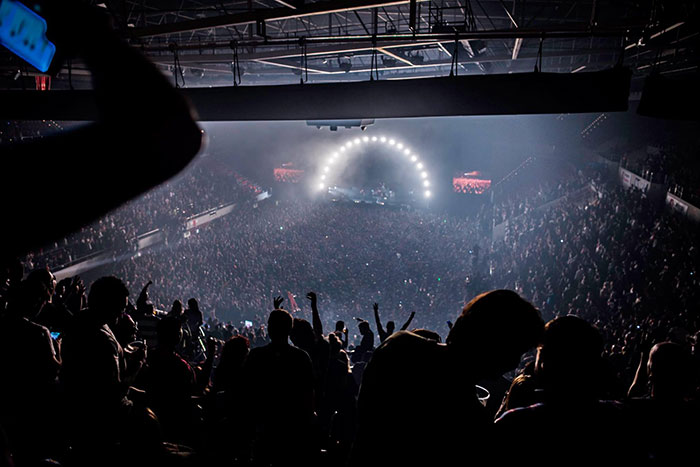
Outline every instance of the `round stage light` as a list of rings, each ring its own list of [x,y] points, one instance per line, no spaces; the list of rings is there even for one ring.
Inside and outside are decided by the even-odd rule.
[[[324,167],[323,171],[325,172],[329,172],[329,167],[327,166],[325,167]]]
[[[320,183],[318,187],[321,191],[324,187],[325,186],[324,183]]]
[[[426,173],[425,171],[421,173],[421,177],[423,178],[427,178],[428,175],[427,172]]]
[[[377,140],[377,137],[375,136],[374,136],[370,139],[374,142],[378,141]]]
[[[431,192],[429,191],[425,191],[425,197],[427,197],[427,198],[431,196]]]
[[[395,145],[395,141],[394,139],[390,139],[389,141],[389,145],[393,145],[391,146]]]
[[[386,142],[386,137],[382,136],[380,139],[381,142],[384,143]]]
[[[403,144],[402,143],[399,143],[398,142],[397,147],[400,151],[403,147]]]
[[[343,152],[345,151],[345,147],[343,145],[341,148],[340,146],[340,151]]]
[[[425,187],[429,187],[430,186],[430,182],[428,180],[424,180],[423,184]]]
[[[325,174],[321,176],[321,180],[325,180],[326,179],[326,175]]]
[[[416,162],[418,160],[417,155],[416,157],[415,155],[411,157],[411,161],[414,162]]]
[[[365,143],[369,141],[369,137],[365,136],[362,139]]]
[[[410,156],[410,151],[409,149],[405,149],[404,152],[404,154],[408,156],[409,154]]]
[[[416,168],[420,170],[421,169],[423,168],[423,164],[419,162],[416,166]]]
[[[353,142],[356,144],[359,144],[360,143],[360,139],[359,138],[355,138]]]

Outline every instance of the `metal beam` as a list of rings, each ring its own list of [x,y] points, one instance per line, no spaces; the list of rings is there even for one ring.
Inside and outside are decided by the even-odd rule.
[[[410,0],[336,0],[317,2],[303,5],[295,9],[287,8],[271,8],[241,13],[217,16],[154,26],[133,29],[129,34],[133,37],[147,37],[220,27],[255,23],[259,21],[276,21],[286,19],[299,18],[323,14],[344,12],[370,8],[393,6],[407,4]]]
[[[645,26],[642,24],[630,24],[602,29],[575,29],[571,28],[545,29],[515,29],[466,32],[431,33],[405,34],[383,34],[375,38],[371,35],[317,36],[306,37],[307,44],[358,43],[366,42],[371,44],[372,40],[401,42],[407,46],[415,45],[415,41],[439,41],[472,40],[476,39],[489,40],[499,39],[534,38],[539,39],[545,36],[548,40],[584,37],[621,37],[629,34],[631,30],[640,30]],[[265,41],[257,40],[239,41],[239,46],[255,47],[260,46],[284,46],[298,44],[299,37],[291,37],[289,38],[269,38]],[[230,48],[229,41],[179,45],[179,50],[189,50]],[[144,47],[143,50],[147,52],[169,52],[169,45]]]
[[[377,50],[382,53],[406,64],[413,66],[413,64],[410,60],[388,51],[386,49],[378,47]]]

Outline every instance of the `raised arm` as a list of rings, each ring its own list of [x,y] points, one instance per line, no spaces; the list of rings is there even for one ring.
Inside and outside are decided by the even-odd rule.
[[[378,309],[378,303],[374,303],[373,305],[373,309],[378,332],[380,339],[382,343],[386,337],[386,332],[383,327],[380,320]]]
[[[312,324],[314,332],[316,339],[323,339],[323,328],[317,306],[317,295],[313,292],[309,292],[306,296],[310,301],[312,312]]]
[[[412,311],[408,319],[402,326],[399,330],[403,331],[407,330],[415,315],[415,311]]]

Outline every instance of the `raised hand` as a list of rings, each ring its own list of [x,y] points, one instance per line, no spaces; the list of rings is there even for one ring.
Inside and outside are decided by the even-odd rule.
[[[281,305],[284,300],[285,299],[281,296],[278,296],[273,299],[274,309],[278,309],[281,308]]]
[[[373,305],[373,309],[376,313],[377,312],[379,307],[378,303],[374,303]]]
[[[305,297],[311,301],[311,305],[312,307],[316,305],[317,303],[317,296],[315,292],[308,292]]]

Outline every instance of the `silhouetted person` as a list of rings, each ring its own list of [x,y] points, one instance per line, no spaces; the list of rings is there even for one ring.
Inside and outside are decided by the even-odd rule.
[[[92,73],[95,104],[98,110],[96,122],[82,128],[27,143],[1,147],[3,158],[0,173],[0,198],[14,200],[4,205],[4,217],[14,220],[15,227],[4,232],[5,248],[21,254],[32,247],[41,245],[72,232],[130,199],[165,181],[187,166],[200,149],[202,135],[184,98],[171,86],[166,77],[135,48],[127,46],[108,25],[108,17],[97,8],[89,7],[80,2],[47,2],[42,3],[42,14],[48,21],[47,37],[56,44],[58,50],[80,57]],[[44,209],[55,193],[52,188],[57,180],[61,181],[61,198],[68,200],[81,200],[80,206],[69,209]],[[31,173],[33,189],[24,191],[22,197],[16,197],[16,181],[22,178]],[[41,209],[41,215],[37,215],[36,209]]]
[[[199,308],[198,301],[194,298],[190,298],[187,303],[187,308],[184,313],[185,319],[189,328],[194,334],[194,330],[198,329],[203,323],[203,315]]]
[[[373,351],[374,347],[374,334],[371,330],[369,323],[364,320],[359,320],[358,328],[362,337],[360,344],[355,348],[352,354],[351,359],[353,363],[362,362],[365,358],[367,353]]]
[[[196,374],[192,367],[178,354],[176,350],[183,336],[180,320],[169,316],[159,321],[157,330],[158,334],[158,347],[149,351],[146,367],[142,376],[142,384],[147,393],[149,404],[159,419],[166,439],[186,444],[191,437],[192,405],[191,398],[196,392]]]
[[[132,404],[125,395],[145,358],[145,349],[136,350],[129,367],[122,347],[118,342],[111,328],[116,325],[128,302],[128,290],[121,280],[111,275],[99,279],[92,284],[88,297],[88,308],[77,314],[64,332],[61,347],[62,364],[61,379],[66,394],[74,446],[85,455],[107,449],[118,441],[122,422]]]
[[[330,454],[329,462],[345,462],[354,437],[356,422],[356,400],[357,386],[350,370],[350,361],[347,354],[342,347],[342,343],[336,333],[330,333],[329,337],[330,355],[325,384],[324,398],[319,411],[319,415],[324,432],[325,443],[324,447]]]
[[[573,316],[563,316],[547,323],[542,342],[538,349],[535,365],[535,373],[543,390],[541,403],[511,410],[503,414],[496,422],[496,433],[503,446],[508,446],[502,452],[501,459],[505,461],[532,462],[541,465],[559,465],[563,464],[590,465],[594,462],[604,461],[613,465],[626,465],[635,459],[635,451],[631,442],[627,417],[620,404],[598,399],[605,391],[604,367],[602,358],[603,342],[598,330],[583,319]]]
[[[289,344],[288,340],[292,327],[293,320],[291,315],[283,309],[275,309],[270,314],[268,321],[269,344],[251,350],[244,366],[245,379],[247,383],[246,407],[254,421],[254,436],[253,455],[257,463],[276,465],[297,465],[301,462],[308,462],[311,455],[311,440],[310,429],[314,414],[313,399],[313,370],[311,360],[306,352]]]
[[[51,445],[51,438],[55,435],[50,428],[50,413],[59,411],[60,407],[55,399],[56,389],[55,384],[60,365],[57,355],[57,345],[53,344],[49,329],[32,321],[48,300],[49,292],[41,282],[25,280],[12,290],[6,310],[0,320],[0,368],[2,372],[2,382],[0,386],[0,425],[5,428],[15,456],[20,460],[38,460],[50,454],[46,449]]]
[[[516,367],[523,353],[538,342],[542,332],[543,322],[538,311],[513,291],[497,290],[480,295],[468,303],[452,328],[445,345],[404,330],[388,338],[374,353],[365,371],[358,399],[359,429],[352,456],[352,465],[443,465],[468,464],[481,458],[490,421],[476,395],[475,382],[488,377],[499,375]]]
[[[214,417],[217,423],[213,431],[213,437],[218,438],[217,442],[213,443],[218,455],[225,459],[236,460],[241,463],[249,457],[249,448],[246,442],[246,438],[251,427],[247,420],[243,420],[241,416],[241,406],[246,403],[246,382],[243,367],[249,352],[250,344],[248,338],[241,336],[235,336],[226,341],[222,348],[219,363],[214,372],[212,389],[216,413]]]
[[[225,391],[228,393],[236,393],[241,394],[241,386],[243,383],[242,376],[243,366],[250,349],[250,344],[248,339],[242,336],[236,336],[229,339],[223,346],[220,358],[219,363],[214,372],[212,388],[214,392]]]
[[[338,337],[342,344],[342,347],[344,350],[347,349],[348,343],[348,335],[349,331],[345,326],[345,322],[341,320],[336,322],[335,327],[334,334]]]
[[[681,345],[671,342],[662,342],[653,346],[649,354],[647,365],[649,393],[648,397],[631,399],[628,403],[633,417],[634,434],[644,449],[644,462],[649,465],[680,465],[697,456],[697,441],[700,434],[700,408],[696,400],[691,399],[697,369],[692,366],[690,352]]]
[[[379,308],[378,304],[374,302],[373,308],[375,320],[377,328],[378,335],[381,343],[387,338],[394,333],[395,329],[395,325],[394,321],[388,321],[386,329],[385,331],[380,320],[378,308]],[[411,312],[411,313],[408,319],[400,329],[401,330],[407,330],[415,315],[415,312]]]

